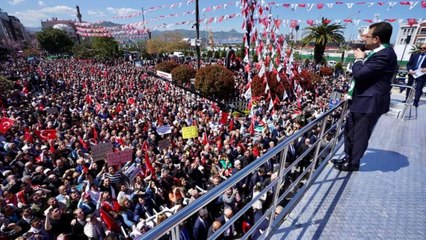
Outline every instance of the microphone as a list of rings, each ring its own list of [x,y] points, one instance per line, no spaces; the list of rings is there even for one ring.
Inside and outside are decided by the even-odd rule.
[[[358,47],[361,51],[365,52],[366,49],[365,44],[366,43],[356,43],[352,45],[353,49],[358,49]]]

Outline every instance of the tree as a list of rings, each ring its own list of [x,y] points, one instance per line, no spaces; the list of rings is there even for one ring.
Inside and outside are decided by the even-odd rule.
[[[41,47],[50,53],[55,53],[53,54],[62,53],[66,53],[70,51],[74,44],[74,41],[69,37],[65,31],[58,29],[51,28],[47,28],[40,32],[36,33],[36,38],[40,44]]]
[[[118,43],[111,37],[96,37],[92,38],[92,48],[94,52],[95,56],[95,58],[104,60],[109,59],[115,58],[119,56]]]
[[[4,95],[9,92],[14,88],[14,82],[7,80],[4,76],[0,75],[0,93],[1,91],[3,96]]]
[[[311,43],[314,43],[314,57],[315,63],[320,63],[323,58],[326,46],[329,44],[340,44],[345,42],[345,39],[343,35],[343,30],[345,27],[339,24],[330,24],[330,20],[323,17],[321,23],[313,26],[309,26],[305,28],[305,32],[302,41],[303,47]]]
[[[179,64],[177,62],[173,61],[164,61],[166,62],[162,62],[156,65],[156,68],[157,70],[169,73],[171,73],[173,69],[179,66]]]
[[[221,100],[227,100],[233,97],[235,93],[235,85],[233,72],[227,69],[226,67],[217,65],[207,65],[206,67],[199,69],[196,75],[195,88],[201,93],[206,96],[212,96],[213,98],[217,98]]]
[[[416,44],[418,45],[412,45],[409,52],[411,54],[409,55],[414,54],[421,52],[420,51],[420,44]]]
[[[83,43],[78,44],[73,46],[72,51],[74,55],[74,57],[81,59],[87,59],[91,58],[95,56],[94,52],[90,45]]]
[[[183,86],[189,83],[190,83],[190,79],[195,77],[196,73],[196,70],[192,67],[188,65],[181,65],[179,66],[174,68],[171,72],[173,79],[179,85],[183,85]]]

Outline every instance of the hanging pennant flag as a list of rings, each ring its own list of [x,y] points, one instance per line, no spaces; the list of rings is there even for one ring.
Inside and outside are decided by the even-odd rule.
[[[390,22],[394,22],[398,19],[392,18],[388,19],[385,19],[385,21]]]
[[[329,8],[333,8],[334,4],[332,3],[327,3],[327,7]]]
[[[416,24],[416,19],[410,18],[407,20],[408,25],[411,27],[415,24]]]
[[[0,133],[4,135],[5,134],[6,134],[9,129],[13,126],[15,121],[12,119],[4,117],[2,117],[0,121]]]
[[[311,11],[313,8],[315,4],[311,3],[310,3],[306,6],[308,6],[307,9],[307,11]]]
[[[322,3],[318,3],[316,7],[317,7],[317,9],[321,10],[324,6],[324,4]]]
[[[314,20],[310,19],[309,19],[306,21],[308,25],[313,26],[314,24]]]
[[[327,25],[328,24],[332,21],[326,18],[322,21],[323,23],[323,24]]]
[[[426,8],[426,1],[422,1],[421,3],[421,7],[424,8]]]
[[[409,10],[412,10],[418,3],[418,1],[414,2],[409,2],[410,5]]]
[[[347,7],[350,9],[353,7],[354,3],[346,3]]]
[[[343,21],[347,23],[352,23],[352,19],[344,19]]]
[[[291,20],[290,23],[290,28],[291,28],[295,29],[297,25],[297,20]]]
[[[388,10],[389,10],[398,3],[396,2],[388,2],[388,6],[389,4]]]

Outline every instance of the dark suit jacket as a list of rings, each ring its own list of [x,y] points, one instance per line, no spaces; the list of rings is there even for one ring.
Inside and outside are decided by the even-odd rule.
[[[392,46],[379,51],[363,62],[361,61],[355,62],[352,69],[355,82],[355,91],[352,97],[352,100],[350,104],[350,111],[360,113],[370,113],[381,114],[389,112],[391,83],[393,77],[397,70],[397,57]]]
[[[207,237],[209,225],[207,222],[208,221],[205,221],[206,225],[206,228],[204,225],[201,221],[199,217],[197,217],[193,227],[193,238],[196,239],[207,239]]]
[[[418,54],[413,54],[411,55],[409,60],[406,66],[407,67],[407,71],[414,70],[421,55],[420,53],[416,53]],[[426,68],[426,58],[421,65],[420,68]],[[425,79],[426,79],[426,74],[420,77],[418,78]],[[410,74],[409,76],[411,76]]]

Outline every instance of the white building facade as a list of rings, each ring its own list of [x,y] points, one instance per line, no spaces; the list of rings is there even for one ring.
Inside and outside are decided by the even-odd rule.
[[[402,60],[403,61],[408,61],[410,57],[413,46],[418,46],[423,43],[426,43],[426,20],[422,20],[424,21],[411,25],[405,24],[401,24],[398,32],[394,47],[396,53],[398,58],[398,61]]]

